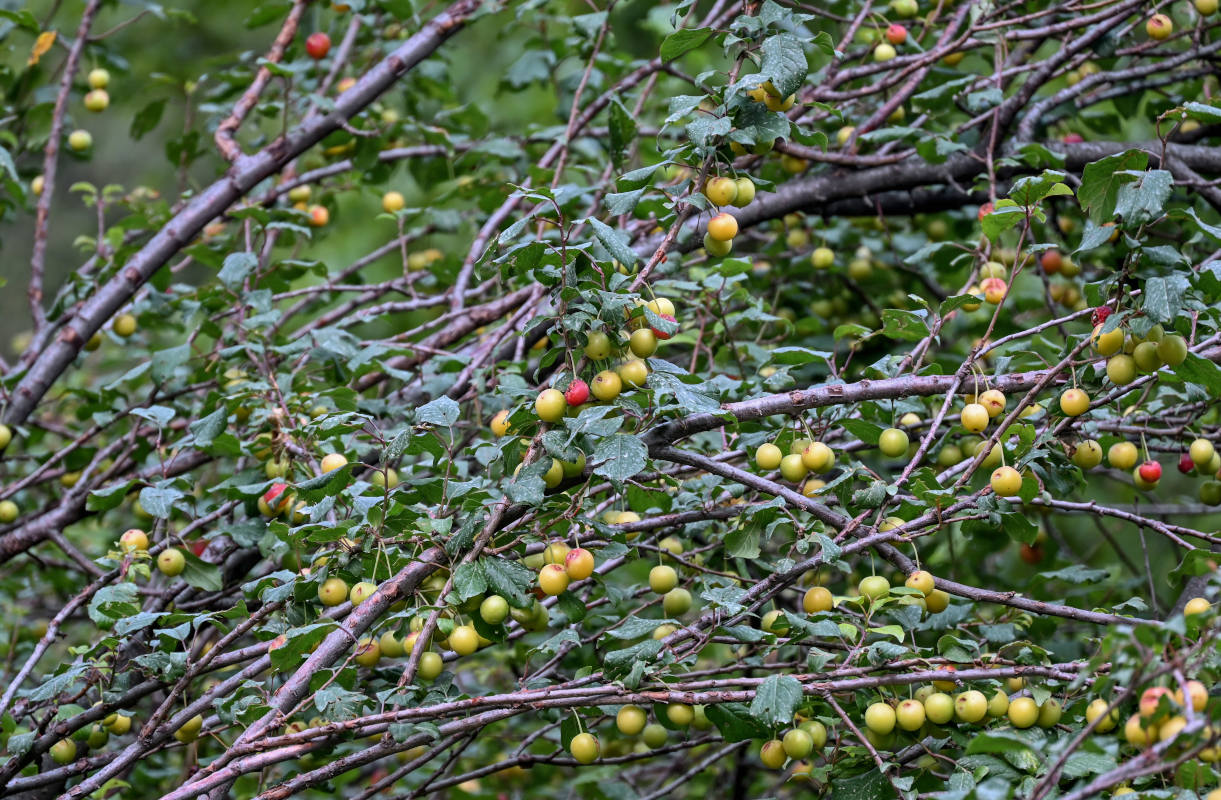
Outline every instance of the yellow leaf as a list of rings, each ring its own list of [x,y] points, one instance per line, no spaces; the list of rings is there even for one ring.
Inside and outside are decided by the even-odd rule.
[[[47,31],[39,34],[34,44],[27,66],[33,66],[38,63],[42,55],[49,51],[56,39],[57,33],[53,31]]]

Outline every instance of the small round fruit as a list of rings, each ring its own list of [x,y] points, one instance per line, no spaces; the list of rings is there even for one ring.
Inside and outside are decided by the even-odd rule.
[[[656,722],[651,724],[646,725],[642,733],[642,740],[648,748],[656,749],[664,746],[668,738],[668,732],[666,728]]]
[[[1146,31],[1149,37],[1159,41],[1164,40],[1172,34],[1173,30],[1173,23],[1170,17],[1165,14],[1158,13],[1151,16],[1146,24]]]
[[[834,251],[826,247],[818,247],[811,253],[811,264],[816,269],[829,269],[834,263],[835,258]]]
[[[732,239],[728,240],[718,240],[714,238],[706,232],[703,238],[703,246],[708,255],[719,258],[727,256],[732,250]]]
[[[461,625],[454,628],[447,638],[450,649],[461,656],[471,655],[477,651],[479,646],[479,637],[475,628],[470,625]]]
[[[1049,698],[1040,706],[1037,721],[1038,726],[1044,728],[1050,728],[1055,726],[1060,721],[1062,714],[1062,709],[1060,703],[1054,698]]]
[[[568,407],[573,408],[577,407],[585,403],[588,399],[590,395],[588,384],[584,381],[580,379],[574,379],[569,385],[564,394],[564,398]]]
[[[1061,396],[1059,400],[1060,407],[1063,413],[1068,416],[1073,417],[1079,416],[1089,410],[1090,399],[1087,393],[1080,389],[1076,388],[1072,388],[1065,391]]]
[[[806,477],[808,470],[803,461],[802,455],[796,454],[790,454],[784,456],[781,460],[779,469],[782,476],[785,480],[796,483],[801,481]]]
[[[737,193],[736,197],[732,204],[737,207],[744,207],[750,204],[756,196],[756,188],[752,180],[748,177],[743,176],[736,179]]]
[[[91,89],[104,89],[108,87],[110,80],[110,74],[105,68],[95,68],[89,72],[87,79],[88,84]]]
[[[1124,470],[1129,470],[1135,467],[1139,456],[1139,452],[1135,445],[1129,442],[1120,442],[1112,445],[1108,450],[1107,459],[1109,464],[1117,469]]]
[[[651,356],[656,352],[658,344],[658,338],[652,329],[648,328],[641,328],[632,332],[629,341],[629,348],[634,355],[639,358],[647,358]]]
[[[354,661],[361,666],[369,668],[376,666],[380,659],[381,655],[380,645],[377,639],[369,637],[364,637],[358,641],[355,650]]]
[[[1190,680],[1186,682],[1187,693],[1192,709],[1197,712],[1203,711],[1207,704],[1209,696],[1208,690],[1203,683],[1197,680]],[[1175,700],[1178,705],[1185,708],[1186,706],[1182,688],[1175,689],[1174,696]]]
[[[137,321],[134,315],[126,313],[116,317],[112,325],[112,329],[116,335],[125,338],[134,334],[137,328]]]
[[[570,578],[563,565],[557,564],[547,564],[540,570],[538,581],[540,589],[549,596],[557,596],[566,590],[570,582]]]
[[[955,703],[953,698],[942,692],[935,692],[928,695],[923,702],[926,717],[929,721],[939,725],[948,723],[953,717],[955,712]]]
[[[92,145],[92,135],[87,131],[78,129],[73,131],[68,138],[68,145],[70,149],[76,152],[83,152],[88,150]]]
[[[198,737],[202,728],[203,722],[203,716],[197,714],[175,731],[174,736],[178,741],[185,744],[195,741]]]
[[[1022,485],[1022,475],[1015,469],[1008,466],[1002,466],[993,471],[990,480],[991,487],[998,496],[1005,497],[1015,496],[1020,492]]]
[[[910,443],[907,433],[897,428],[888,428],[881,433],[879,439],[879,448],[883,455],[892,458],[896,458],[906,454]]]
[[[932,574],[924,570],[918,570],[911,573],[904,584],[909,588],[916,589],[926,596],[930,595],[936,589],[935,580]]]
[[[405,207],[405,198],[400,192],[394,191],[389,191],[384,194],[382,198],[382,208],[387,213],[393,214]]]
[[[395,489],[399,484],[399,478],[396,470],[387,466],[384,470],[374,470],[370,478],[370,483],[377,487],[387,489]]]
[[[978,404],[983,406],[987,412],[990,419],[998,416],[1005,410],[1007,399],[1003,393],[994,389],[990,389],[980,394],[977,401]]]
[[[509,420],[510,413],[508,409],[503,409],[495,414],[489,423],[489,427],[496,436],[504,436],[509,433],[511,426]]]
[[[654,593],[661,594],[665,594],[674,589],[678,583],[678,574],[673,568],[667,565],[657,565],[652,568],[649,573],[648,580],[650,588]]]
[[[766,742],[762,745],[760,752],[760,759],[763,765],[771,769],[779,769],[783,767],[787,757],[782,741],[774,739]]]
[[[980,289],[983,290],[985,301],[993,305],[998,305],[1003,301],[1007,294],[1008,288],[1006,283],[1003,279],[997,278],[985,278],[980,283]]]
[[[1129,384],[1136,378],[1137,366],[1133,357],[1124,353],[1117,353],[1108,359],[1106,367],[1107,376],[1114,384],[1120,386]]]
[[[780,448],[774,444],[770,443],[766,443],[759,446],[756,452],[755,457],[756,465],[761,469],[770,471],[775,469],[780,466],[784,455]]]
[[[964,428],[969,431],[977,433],[986,429],[990,418],[985,407],[978,403],[969,403],[963,409],[960,416],[960,420]]]
[[[875,62],[885,62],[894,59],[897,54],[895,47],[888,42],[883,42],[876,46],[873,53],[873,58]]]
[[[955,698],[955,715],[961,721],[969,723],[976,723],[983,719],[987,714],[988,701],[984,694],[976,690],[969,690],[959,694]]]
[[[926,712],[924,704],[917,700],[909,699],[900,702],[895,712],[898,727],[905,731],[916,731],[924,725],[926,718]]]
[[[320,465],[322,474],[330,473],[347,465],[348,461],[344,455],[339,453],[330,453],[323,458]]]
[[[600,743],[594,735],[584,731],[574,736],[569,744],[569,750],[575,760],[582,764],[588,764],[597,760],[600,755]]]
[[[318,596],[321,603],[325,606],[331,607],[340,605],[349,599],[349,587],[343,579],[337,577],[328,579],[321,584],[318,590]]]
[[[803,610],[807,613],[815,613],[831,611],[833,607],[833,598],[831,592],[824,587],[818,586],[808,590],[803,597]]]
[[[1024,729],[1033,726],[1038,720],[1040,712],[1038,704],[1030,697],[1019,697],[1010,702],[1007,715],[1010,722],[1015,728]]]
[[[860,595],[869,599],[875,602],[887,596],[890,591],[890,583],[885,577],[876,575],[867,577],[861,580],[858,587]]]
[[[548,388],[539,393],[535,402],[536,415],[544,422],[553,423],[560,421],[564,416],[567,406],[564,396],[558,389]]]
[[[987,709],[987,715],[996,718],[1006,715],[1009,704],[1009,698],[1003,689],[997,689],[993,696],[989,699]]]
[[[1141,717],[1148,719],[1153,717],[1157,711],[1162,698],[1173,699],[1172,691],[1165,687],[1156,686],[1145,689],[1141,694],[1138,706]]]
[[[639,707],[634,705],[625,705],[616,713],[616,725],[621,734],[628,736],[634,736],[639,734],[644,730],[647,720],[647,713]]]
[[[404,646],[404,642],[396,637],[393,631],[387,629],[378,639],[378,644],[381,655],[390,658],[397,658],[405,655],[406,650]]]
[[[110,716],[103,720],[103,725],[108,729],[110,733],[117,735],[124,735],[130,731],[132,724],[132,717],[119,714],[111,714],[115,718],[108,722]]]
[[[95,89],[88,92],[83,99],[83,104],[87,110],[95,113],[103,111],[108,107],[110,101],[108,93],[102,89]]]
[[[830,471],[835,463],[835,453],[829,446],[822,442],[813,442],[801,450],[802,462],[807,469],[819,474],[824,474]]]
[[[618,397],[622,390],[622,380],[616,372],[611,370],[604,370],[596,375],[592,383],[592,392],[596,398],[602,401],[611,401]]]
[[[582,580],[588,578],[593,574],[595,566],[595,559],[591,552],[582,548],[576,548],[569,551],[564,559],[564,568],[571,580]]]
[[[1191,616],[1205,613],[1210,610],[1211,605],[1207,599],[1202,597],[1194,597],[1187,602],[1184,607],[1183,612],[1185,616]]]
[[[1096,350],[1100,355],[1109,357],[1117,353],[1124,347],[1125,336],[1122,328],[1117,327],[1110,331],[1103,333],[1103,324],[1097,324],[1091,337]]]
[[[800,759],[807,757],[814,750],[814,742],[809,733],[799,728],[795,728],[786,732],[782,740],[782,745],[785,753],[789,758]]]
[[[185,568],[185,557],[181,551],[172,547],[164,550],[157,556],[157,568],[166,576],[173,577],[182,573]]]
[[[417,672],[418,676],[425,680],[432,680],[439,676],[443,670],[444,666],[443,660],[438,652],[428,651],[422,654],[419,660]]]
[[[377,585],[371,582],[363,581],[357,583],[351,587],[348,598],[353,606],[358,606],[374,594],[377,590]]]
[[[931,613],[940,613],[946,610],[949,604],[949,594],[940,589],[934,589],[925,599],[925,607]]]
[[[705,182],[704,195],[716,206],[724,206],[732,204],[737,199],[737,184],[734,179],[726,177],[715,177]]]
[[[864,716],[866,727],[873,733],[884,736],[892,732],[896,725],[897,720],[895,711],[889,704],[882,702],[875,702],[867,708]]]
[[[75,759],[77,752],[77,745],[72,739],[62,739],[50,747],[50,754],[52,759],[58,764],[62,765],[70,763]]]
[[[1184,338],[1176,334],[1165,335],[1157,345],[1157,355],[1161,361],[1170,366],[1174,367],[1183,363],[1188,353],[1188,348]]]
[[[645,385],[648,375],[648,369],[643,360],[637,359],[631,359],[626,361],[617,367],[616,371],[623,384],[634,388],[638,388]]]
[[[307,37],[305,46],[308,55],[315,60],[320,60],[326,56],[331,46],[331,41],[329,36],[324,32],[316,32],[311,34]]]
[[[490,595],[481,602],[479,609],[480,616],[484,622],[490,625],[499,625],[509,616],[510,610],[507,602],[504,597],[497,595]]]
[[[723,242],[731,240],[737,235],[739,228],[736,218],[732,215],[728,213],[721,213],[714,217],[708,222],[707,229],[707,233],[712,239]]]
[[[6,425],[0,423],[0,450],[4,450],[12,440],[12,430]]]
[[[1134,714],[1124,723],[1124,738],[1131,746],[1143,748],[1153,743],[1157,737],[1157,726],[1149,723],[1138,714]]]
[[[1109,705],[1108,700],[1097,698],[1089,703],[1085,712],[1087,723],[1092,723],[1102,717],[1093,730],[1097,733],[1107,733],[1116,728],[1119,718],[1118,708],[1114,709],[1108,714],[1107,709]]]
[[[693,604],[693,600],[689,591],[680,587],[667,592],[663,597],[663,610],[667,617],[678,617],[690,610]]]
[[[126,531],[122,534],[119,541],[121,549],[125,552],[130,552],[147,550],[149,546],[149,540],[146,534],[142,530],[133,528]]]
[[[594,361],[604,360],[610,357],[612,347],[610,339],[606,333],[599,331],[595,331],[588,334],[587,341],[584,351],[586,356]]]
[[[1188,453],[1192,462],[1199,468],[1206,468],[1211,462],[1216,452],[1214,446],[1208,439],[1198,438],[1191,443]]]
[[[0,524],[6,524],[11,523],[17,519],[19,515],[19,508],[15,502],[10,500],[0,501]]]
[[[692,706],[684,703],[671,703],[666,706],[665,712],[667,719],[673,724],[678,727],[686,727],[690,725],[694,719],[694,711]]]
[[[1091,469],[1097,466],[1101,463],[1103,454],[1100,444],[1091,438],[1080,442],[1076,446],[1072,458],[1074,464],[1083,469]]]

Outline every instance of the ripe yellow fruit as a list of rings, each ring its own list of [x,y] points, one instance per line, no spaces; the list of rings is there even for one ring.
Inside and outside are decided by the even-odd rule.
[[[1087,723],[1092,723],[1101,717],[1106,717],[1099,721],[1094,730],[1098,733],[1103,734],[1115,729],[1118,723],[1119,715],[1117,707],[1107,715],[1108,701],[1102,698],[1097,698],[1088,704],[1085,714]]]
[[[95,113],[103,111],[108,107],[110,101],[108,93],[102,89],[95,89],[90,91],[85,95],[83,103],[87,110]]]
[[[1009,698],[1004,690],[998,689],[988,701],[987,715],[995,718],[1006,715],[1009,704]]]
[[[939,725],[947,723],[953,718],[955,709],[953,698],[942,692],[929,692],[923,701],[926,717],[929,721]]]
[[[88,84],[91,89],[104,89],[108,87],[110,79],[110,74],[105,68],[95,68],[89,72],[87,79]]]
[[[1210,464],[1216,452],[1214,446],[1208,439],[1198,438],[1191,443],[1189,450],[1189,455],[1194,464],[1199,468],[1203,469]]]
[[[574,736],[570,743],[569,750],[575,760],[582,764],[588,764],[597,760],[600,755],[600,743],[594,735],[584,731]]]
[[[1153,743],[1158,738],[1158,725],[1146,722],[1139,713],[1131,716],[1124,725],[1124,738],[1132,746],[1143,748]]]
[[[1170,36],[1173,32],[1174,27],[1171,18],[1165,14],[1158,13],[1150,17],[1146,24],[1146,31],[1149,37],[1159,41],[1164,40]]]
[[[489,423],[489,427],[496,436],[504,436],[508,434],[511,428],[509,420],[510,413],[508,409],[503,409],[495,414]]]
[[[597,374],[591,384],[591,391],[597,399],[604,401],[611,401],[618,397],[622,390],[622,381],[619,375],[611,370],[603,370]]]
[[[652,568],[649,573],[648,580],[651,590],[656,593],[664,595],[676,587],[678,583],[678,576],[676,571],[671,567],[667,565],[659,565]]]
[[[625,384],[633,388],[640,388],[646,384],[648,373],[648,369],[643,360],[637,359],[630,359],[619,366],[616,371],[623,384]]]
[[[1114,444],[1108,449],[1107,456],[1108,463],[1117,469],[1124,470],[1130,470],[1135,466],[1139,457],[1139,452],[1135,445],[1129,442],[1119,442]]]
[[[574,580],[581,580],[589,578],[593,574],[595,567],[595,558],[591,552],[582,548],[575,548],[566,555],[563,563],[570,578]]]
[[[905,731],[915,731],[923,726],[926,718],[926,712],[924,704],[917,700],[908,699],[899,703],[896,712],[896,720],[899,728]]]
[[[542,391],[537,397],[535,403],[536,414],[543,422],[554,423],[562,419],[567,408],[567,404],[562,392],[554,388],[549,388]]]
[[[1123,348],[1125,337],[1123,330],[1118,327],[1106,333],[1102,333],[1104,325],[1095,326],[1091,339],[1096,350],[1100,355],[1108,357],[1117,353]]]
[[[889,704],[882,702],[877,702],[870,705],[865,711],[865,724],[870,731],[883,736],[893,731],[897,721],[895,710]]]
[[[1060,407],[1064,414],[1071,417],[1079,416],[1089,410],[1090,399],[1087,393],[1080,389],[1076,388],[1072,388],[1065,391],[1061,396],[1059,400]]]
[[[640,734],[644,729],[647,722],[647,713],[639,707],[634,705],[625,705],[616,713],[616,726],[621,733],[628,736],[634,736]]]
[[[1007,466],[1002,466],[993,471],[990,481],[991,488],[998,496],[1005,497],[1015,496],[1020,492],[1022,485],[1022,478],[1020,473],[1014,468]]]
[[[120,548],[125,552],[143,551],[148,549],[149,545],[149,540],[146,534],[142,530],[133,528],[126,531],[120,536]]]
[[[987,412],[990,419],[998,416],[1004,411],[1007,400],[1003,393],[994,389],[990,389],[980,394],[977,403],[983,406]]]
[[[787,758],[782,741],[774,739],[766,742],[762,745],[760,752],[760,759],[764,766],[773,769],[780,769],[784,764]]]
[[[1062,709],[1060,703],[1054,698],[1048,698],[1040,707],[1037,721],[1038,727],[1049,728],[1053,727],[1060,721],[1062,714]]]
[[[1211,606],[1208,600],[1202,597],[1194,597],[1187,602],[1184,607],[1183,612],[1185,616],[1189,616],[1202,614],[1210,610]]]
[[[821,442],[812,442],[801,451],[801,459],[804,466],[809,470],[819,474],[823,474],[831,470],[835,462],[835,453],[830,447]]]
[[[1080,442],[1076,445],[1072,458],[1072,462],[1083,469],[1091,469],[1101,463],[1103,454],[1101,447],[1098,442],[1092,439],[1088,439]]]
[[[707,233],[712,239],[719,241],[728,241],[733,239],[737,235],[739,228],[738,223],[735,217],[728,213],[721,213],[714,217],[708,222]]]
[[[384,211],[392,214],[404,208],[405,206],[405,199],[403,195],[396,191],[389,191],[384,194],[382,200],[382,206]]]
[[[1199,680],[1188,680],[1186,685],[1192,709],[1197,712],[1203,711],[1207,705],[1209,694],[1208,689]],[[1185,707],[1185,703],[1182,688],[1175,689],[1174,696],[1175,700],[1180,706]]]
[[[932,574],[923,570],[918,570],[911,573],[904,584],[909,588],[917,589],[927,597],[935,590],[935,580]]]
[[[323,458],[321,462],[321,470],[323,474],[329,473],[346,466],[348,462],[345,456],[339,453],[330,453]]]
[[[470,625],[462,625],[454,628],[448,637],[449,648],[462,657],[470,655],[477,651],[479,644],[479,637],[475,628]]]
[[[694,710],[691,705],[680,703],[671,703],[666,706],[665,714],[668,720],[677,727],[686,727],[690,725],[694,719]]]
[[[181,743],[189,743],[195,741],[198,737],[203,725],[203,716],[197,714],[185,723],[174,733],[174,737]]]
[[[978,722],[986,716],[989,702],[983,693],[977,690],[969,690],[958,694],[955,698],[955,716],[963,722],[972,723]]]
[[[87,131],[78,129],[73,131],[68,138],[68,147],[75,152],[82,152],[88,150],[92,145],[92,135]]]
[[[164,574],[169,577],[173,577],[182,573],[185,568],[185,557],[181,551],[172,547],[164,550],[157,556],[157,568]]]
[[[833,598],[831,592],[824,587],[818,586],[808,590],[803,597],[803,610],[807,613],[815,613],[829,611],[833,609]]]
[[[727,177],[715,177],[705,182],[704,195],[716,206],[724,206],[733,204],[737,197],[738,189],[736,181]]]
[[[949,594],[940,589],[934,589],[925,599],[925,606],[930,613],[939,613],[945,610],[949,604]]]
[[[329,578],[321,584],[318,590],[319,601],[325,606],[338,606],[349,599],[349,587],[343,579],[339,578]]]
[[[786,732],[782,740],[782,745],[787,756],[794,759],[806,758],[814,749],[814,742],[812,736],[806,731],[800,728],[796,728]]]
[[[805,478],[808,471],[803,461],[803,455],[789,454],[782,458],[779,469],[783,478],[794,483],[799,482]]]
[[[540,570],[538,581],[540,589],[547,595],[556,596],[566,590],[570,582],[570,578],[563,565],[557,564],[547,564]]]
[[[1010,702],[1007,714],[1010,723],[1021,729],[1029,728],[1037,722],[1039,715],[1039,707],[1032,697],[1019,697]]]
[[[370,668],[376,666],[381,656],[380,646],[378,640],[370,637],[365,637],[358,640],[355,650],[354,660],[359,665]]]
[[[829,269],[834,263],[834,251],[826,247],[818,247],[811,253],[811,264],[816,269]]]
[[[135,316],[129,313],[125,313],[116,317],[112,325],[112,329],[116,335],[125,338],[134,334],[137,328],[137,321]]]
[[[1113,383],[1120,386],[1129,384],[1135,379],[1137,372],[1137,366],[1134,358],[1130,355],[1123,353],[1117,353],[1108,359],[1106,367],[1107,376]]]
[[[964,428],[969,431],[977,433],[985,430],[990,419],[988,412],[984,406],[978,403],[968,403],[963,409],[960,416],[960,420]]]
[[[779,467],[784,456],[780,448],[774,444],[770,443],[766,443],[758,447],[755,456],[756,464],[760,469],[767,470],[773,470]]]

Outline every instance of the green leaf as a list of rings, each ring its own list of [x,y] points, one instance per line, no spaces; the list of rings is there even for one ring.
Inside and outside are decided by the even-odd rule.
[[[222,407],[210,414],[189,424],[188,428],[195,438],[195,445],[200,448],[206,448],[211,445],[217,436],[224,432],[227,422],[228,412],[226,408]]]
[[[676,59],[702,46],[715,33],[710,29],[683,29],[671,34],[664,39],[660,48],[660,55],[663,62],[668,62]]]
[[[222,268],[218,274],[218,278],[225,287],[231,290],[239,289],[249,274],[254,270],[258,263],[257,255],[250,252],[239,252],[230,254],[225,258]]]
[[[609,129],[610,151],[613,163],[618,167],[622,166],[623,156],[629,146],[635,137],[637,128],[635,120],[622,103],[619,98],[615,97],[611,101],[609,109]],[[612,213],[627,213],[625,212],[615,212],[612,208]]]
[[[422,406],[416,413],[416,422],[435,425],[441,427],[451,427],[458,419],[460,415],[460,408],[456,402],[448,397],[441,396]]]
[[[903,341],[919,341],[928,336],[929,331],[922,314],[898,309],[886,309],[882,311],[883,327],[883,333],[892,338]]]
[[[183,344],[179,346],[155,350],[152,357],[151,368],[151,374],[154,381],[158,383],[163,383],[170,378],[179,367],[185,364],[190,355],[190,344]]]
[[[513,606],[519,608],[528,608],[534,598],[526,596],[534,584],[534,573],[518,562],[500,558],[488,557],[477,560],[486,580],[487,588],[506,599]]]
[[[788,725],[792,722],[794,711],[803,698],[801,683],[791,676],[773,674],[764,680],[758,687],[750,708],[751,715],[765,724],[772,726]]]
[[[138,140],[155,128],[160,121],[168,100],[162,97],[147,104],[133,115],[129,133],[132,139]]]
[[[454,572],[453,579],[453,590],[461,603],[467,600],[480,595],[487,591],[488,585],[480,561],[460,564]]]
[[[1204,387],[1212,397],[1221,397],[1221,367],[1211,361],[1194,354],[1189,353],[1183,363],[1173,368],[1174,374],[1183,380]]]
[[[1024,177],[1015,181],[1007,196],[1020,206],[1033,207],[1049,196],[1072,196],[1072,190],[1062,182],[1067,178],[1065,172],[1046,170],[1041,175]]]
[[[1139,173],[1135,181],[1124,184],[1119,187],[1116,200],[1115,214],[1123,219],[1127,225],[1145,224],[1162,216],[1165,204],[1170,196],[1173,185],[1173,178],[1170,172],[1165,170],[1153,170]]]
[[[635,252],[625,242],[626,236],[614,230],[601,221],[594,218],[589,218],[589,222],[597,239],[612,257],[626,267],[630,267],[636,264],[639,259]]]
[[[1155,323],[1169,323],[1176,319],[1182,307],[1183,297],[1189,287],[1189,280],[1179,273],[1163,277],[1151,277],[1145,283],[1141,306],[1146,315]]]
[[[647,449],[637,436],[626,434],[615,434],[599,443],[593,455],[593,461],[599,465],[594,470],[595,474],[615,480],[625,480],[641,472],[647,465]]]
[[[802,42],[795,36],[786,32],[766,38],[760,48],[761,61],[759,73],[750,80],[758,80],[749,86],[753,87],[769,80],[782,97],[787,97],[796,92],[805,82],[808,70],[808,64]]]
[[[755,739],[769,739],[773,736],[771,728],[757,721],[750,710],[742,703],[721,703],[706,705],[705,712],[706,716],[718,729],[726,741],[731,743]]]
[[[1135,178],[1133,171],[1143,171],[1148,165],[1148,154],[1141,150],[1131,150],[1103,158],[1084,167],[1081,184],[1077,193],[1078,200],[1091,219],[1098,223],[1109,220],[1114,216],[1115,206],[1120,188]]]

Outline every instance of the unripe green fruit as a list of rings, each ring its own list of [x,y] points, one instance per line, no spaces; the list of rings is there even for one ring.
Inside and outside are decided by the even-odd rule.
[[[68,145],[70,149],[76,152],[82,152],[88,150],[92,145],[92,136],[88,131],[82,130],[75,130],[68,136]]]
[[[647,720],[647,713],[639,707],[634,705],[626,705],[619,709],[616,715],[616,726],[621,733],[627,736],[634,736],[639,734],[644,730]]]
[[[1133,352],[1132,357],[1138,369],[1144,373],[1150,373],[1155,371],[1162,366],[1161,360],[1158,355],[1158,344],[1150,341],[1145,341],[1137,345]]]
[[[588,333],[587,342],[584,351],[587,357],[594,361],[604,360],[610,357],[612,347],[610,339],[606,333],[599,331]]]
[[[443,660],[438,653],[431,651],[424,652],[419,661],[417,673],[419,677],[425,680],[432,680],[441,674],[444,666]]]
[[[105,747],[109,739],[109,733],[107,729],[99,724],[94,724],[91,728],[86,743],[90,750],[97,750]]]
[[[795,454],[790,454],[783,457],[780,464],[780,473],[784,479],[795,483],[799,482],[805,478],[808,472],[801,455]]]
[[[70,739],[62,739],[50,748],[50,754],[53,760],[58,764],[62,765],[67,764],[75,759],[77,751],[76,743]]]
[[[671,703],[666,706],[666,716],[669,721],[676,726],[681,727],[688,727],[694,719],[694,711],[691,705],[680,703]]]
[[[623,380],[614,370],[603,370],[596,375],[590,386],[592,394],[598,399],[605,402],[613,400],[618,397],[622,390]]]
[[[833,251],[829,248],[825,247],[819,247],[814,250],[811,255],[811,264],[816,269],[828,269],[834,264],[835,256]]]
[[[884,576],[869,576],[860,581],[858,588],[860,595],[874,601],[880,600],[888,595],[891,587],[889,582]]]
[[[1119,353],[1108,358],[1106,368],[1107,376],[1113,383],[1120,386],[1129,384],[1136,378],[1137,366],[1132,356],[1123,353]]]
[[[510,610],[507,602],[504,597],[497,595],[490,595],[484,599],[480,605],[479,612],[483,621],[490,625],[496,625],[500,624],[508,617]]]
[[[198,737],[203,725],[203,717],[197,714],[185,723],[174,733],[174,737],[180,742],[185,744],[195,741]]]
[[[1049,698],[1040,706],[1037,721],[1038,726],[1044,728],[1050,728],[1056,725],[1059,721],[1062,715],[1062,710],[1059,702],[1054,698]]]
[[[462,625],[455,628],[448,637],[449,648],[462,657],[470,655],[477,651],[479,646],[479,639],[476,629],[469,625]]]
[[[733,205],[737,207],[745,207],[756,197],[756,187],[749,177],[739,177],[736,181],[737,193]]]
[[[878,735],[885,736],[893,731],[897,722],[895,711],[889,704],[882,702],[877,702],[870,705],[865,712],[865,723],[868,729]]]
[[[658,344],[657,337],[651,328],[641,328],[634,331],[631,335],[629,341],[629,347],[632,353],[639,358],[647,358],[651,356],[656,352]]]
[[[575,735],[570,743],[569,750],[575,760],[582,764],[588,764],[597,760],[600,754],[600,744],[597,738],[588,732]]]
[[[10,500],[0,501],[0,524],[7,524],[16,520],[19,515],[19,508],[16,503]]]
[[[349,600],[353,606],[358,606],[376,592],[377,588],[377,584],[362,581],[352,586],[349,595]]]
[[[651,590],[658,594],[666,594],[676,587],[678,583],[678,574],[673,568],[667,565],[659,565],[654,567],[649,571],[648,582]]]
[[[0,423],[0,450],[4,450],[12,440],[12,430],[6,425]]]
[[[1209,440],[1201,438],[1196,438],[1191,444],[1189,448],[1189,455],[1194,464],[1199,468],[1205,468],[1210,464],[1216,452],[1214,446]]]
[[[988,716],[993,717],[999,717],[1006,714],[1009,704],[1009,697],[1003,690],[998,689],[988,701],[987,712]]]
[[[708,255],[714,257],[723,257],[728,255],[732,249],[732,239],[724,240],[718,240],[706,232],[703,238],[703,246]]]
[[[825,726],[819,720],[807,720],[801,724],[800,728],[806,732],[811,738],[814,749],[820,750],[826,745],[827,739],[827,731]]]
[[[406,652],[403,642],[395,636],[393,631],[385,631],[378,639],[379,648],[382,655],[389,658],[395,658],[402,657]]]
[[[895,458],[905,455],[910,444],[908,434],[898,428],[888,428],[880,434],[878,446],[882,454],[888,457]]]
[[[184,554],[176,548],[167,548],[158,555],[157,560],[157,568],[165,575],[171,577],[177,576],[184,571],[186,562]]]
[[[654,749],[664,746],[668,738],[668,732],[666,728],[657,723],[653,723],[646,726],[642,733],[642,739],[647,746]]]
[[[814,750],[814,743],[812,737],[804,730],[799,728],[787,731],[782,740],[783,749],[788,758],[801,759],[809,755]]]
[[[663,596],[663,609],[666,616],[673,617],[680,616],[690,610],[693,602],[691,594],[688,590],[681,588],[675,588]]]
[[[1166,364],[1173,367],[1182,364],[1185,360],[1188,353],[1188,348],[1185,339],[1175,333],[1164,337],[1157,345],[1157,354],[1160,360]]]

